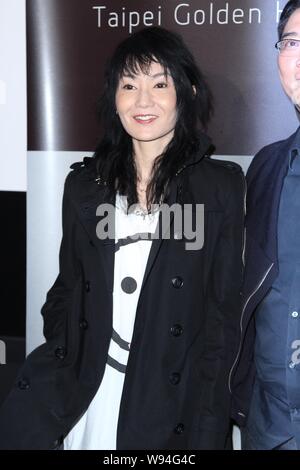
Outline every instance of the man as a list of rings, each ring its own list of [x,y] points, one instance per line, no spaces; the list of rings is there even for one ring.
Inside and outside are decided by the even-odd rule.
[[[300,449],[300,129],[294,134],[285,141],[278,142],[263,148],[253,160],[247,175],[248,185],[245,255],[245,274],[243,292],[244,301],[241,322],[241,336],[240,347],[230,375],[230,384],[233,395],[233,417],[242,427],[242,449]],[[286,5],[281,15],[278,27],[279,40],[276,45],[278,52],[278,64],[280,77],[283,88],[297,110],[300,111],[300,0],[290,0]]]

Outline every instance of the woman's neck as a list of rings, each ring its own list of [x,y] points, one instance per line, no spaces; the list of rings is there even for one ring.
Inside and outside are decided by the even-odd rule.
[[[165,146],[159,140],[155,141],[149,141],[149,142],[133,140],[133,150],[134,156],[137,172],[137,180],[148,185],[149,180],[150,180],[154,163],[157,157],[163,153]]]
[[[165,149],[170,139],[168,135],[168,139],[159,139],[151,141],[138,141],[133,138],[133,153],[136,167],[137,175],[137,192],[140,204],[145,208],[147,204],[146,192],[147,188],[152,176],[153,166],[155,161],[158,156],[162,154]]]

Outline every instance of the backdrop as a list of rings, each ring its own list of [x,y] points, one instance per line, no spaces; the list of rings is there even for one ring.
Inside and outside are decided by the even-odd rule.
[[[194,54],[210,85],[215,98],[215,114],[208,131],[215,143],[217,157],[238,161],[246,170],[253,155],[261,146],[290,134],[298,124],[295,113],[281,89],[277,73],[275,44],[277,22],[285,1],[275,0],[200,0],[181,1],[175,0],[141,0],[98,2],[94,0],[27,0],[28,155],[27,230],[27,285],[27,352],[31,350],[43,341],[40,311],[47,291],[57,275],[58,265],[58,251],[61,234],[61,200],[63,183],[70,164],[93,151],[101,131],[96,120],[96,100],[101,93],[105,63],[119,41],[144,26],[160,25],[180,33]]]
[[[94,149],[100,133],[96,118],[96,101],[102,90],[104,65],[118,42],[130,34],[145,26],[160,25],[180,33],[194,54],[212,89],[215,99],[215,114],[208,131],[216,146],[216,157],[237,161],[246,170],[252,157],[263,145],[287,136],[295,129],[298,123],[293,109],[281,89],[277,73],[275,44],[277,23],[286,0],[192,0],[183,2],[176,0],[27,0],[28,120],[28,196],[27,293],[27,353],[43,341],[40,311],[46,295],[58,272],[58,251],[61,234],[61,202],[63,183],[71,163],[91,154]]]

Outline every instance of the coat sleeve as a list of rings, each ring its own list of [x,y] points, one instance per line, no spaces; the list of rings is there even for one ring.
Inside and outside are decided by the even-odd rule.
[[[67,318],[67,314],[75,285],[80,272],[79,267],[79,262],[76,256],[75,243],[76,245],[76,215],[74,207],[70,198],[70,188],[72,181],[73,171],[67,177],[65,182],[64,189],[62,207],[62,238],[59,255],[59,273],[53,285],[48,292],[46,297],[46,301],[41,310],[44,322],[43,332],[47,341],[54,339],[58,339],[65,329]]]
[[[204,351],[202,375],[203,383],[201,402],[203,406],[200,413],[200,425],[199,448],[206,449],[221,449],[225,447],[225,442],[230,430],[231,393],[229,387],[229,375],[238,348],[239,334],[239,324],[241,316],[241,291],[243,268],[244,217],[245,180],[241,170],[233,170],[225,185],[225,191],[227,185],[227,195],[225,199],[223,221],[217,239],[209,276],[206,300],[206,341]]]

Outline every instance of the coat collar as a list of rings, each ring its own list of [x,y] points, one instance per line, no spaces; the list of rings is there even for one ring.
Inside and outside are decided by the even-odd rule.
[[[78,216],[83,226],[89,237],[91,244],[96,247],[101,260],[103,264],[108,288],[109,292],[113,293],[114,267],[114,252],[115,238],[101,240],[97,237],[96,228],[102,217],[97,216],[97,208],[102,204],[109,204],[108,193],[105,184],[101,181],[101,177],[97,176],[95,172],[95,160],[86,158],[84,163],[80,162],[70,166],[76,171],[73,180],[72,193],[71,197],[77,210]],[[182,183],[185,168],[189,167],[200,162],[211,149],[211,140],[203,134],[199,138],[197,152],[190,156],[183,167],[179,169],[173,181],[171,182],[169,195],[165,203],[171,206],[176,203],[181,203]],[[157,258],[163,239],[159,238],[153,240],[146,267],[141,290],[142,291],[148,279],[153,266]],[[170,229],[173,223],[173,214],[171,211],[170,224]],[[161,213],[158,220],[161,221]]]
[[[108,204],[107,193],[105,186],[99,185],[94,181],[82,181],[80,186],[82,191],[77,191],[73,198],[74,203],[77,211],[78,217],[90,240],[90,244],[96,247],[98,253],[102,264],[105,268],[105,272],[107,287],[110,293],[113,293],[114,270],[114,256],[115,238],[110,238],[102,240],[98,238],[96,231],[97,225],[103,217],[97,215],[97,208],[103,204]],[[161,246],[164,241],[161,238],[153,240],[146,267],[144,277],[142,284],[142,290],[146,283]],[[181,185],[174,181],[171,185],[169,196],[166,203],[170,205],[179,202],[180,192]],[[171,212],[170,223],[170,227],[173,222],[173,215]],[[158,220],[161,221],[161,213]]]

